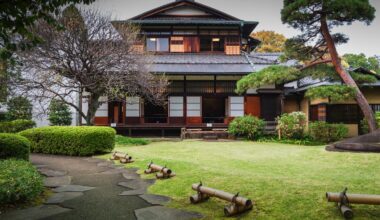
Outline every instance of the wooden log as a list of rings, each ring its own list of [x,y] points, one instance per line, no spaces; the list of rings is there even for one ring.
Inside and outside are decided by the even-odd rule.
[[[111,155],[111,160],[119,160],[125,158],[123,159],[127,159],[131,160],[132,158],[130,155],[129,157],[127,153],[118,152],[114,152],[112,156]]]
[[[349,203],[354,204],[359,204],[376,205],[380,205],[380,195],[376,195],[360,194],[346,194],[347,200],[348,198]],[[342,199],[341,196],[343,194],[339,193],[335,193],[329,192],[327,194],[326,192],[326,197],[329,202],[333,202],[340,203]]]
[[[171,170],[165,167],[160,166],[152,163],[150,163],[148,167],[149,170],[150,168],[152,172],[160,172],[166,175],[170,175],[172,172]]]
[[[236,195],[219,190],[203,186],[200,184],[193,184],[192,187],[192,189],[201,193],[216,197],[230,202],[233,202],[241,206],[252,206],[253,202],[249,199],[239,196],[236,197]]]
[[[131,157],[129,158],[122,158],[120,159],[120,163],[124,163],[122,164],[128,163],[132,163],[135,161],[131,159],[133,158]]]
[[[172,173],[167,175],[163,173],[157,173],[156,176],[157,179],[163,179],[170,178],[176,176],[176,174],[172,172]]]
[[[345,205],[340,205],[340,210],[342,214],[345,218],[345,219],[349,219],[353,218],[353,212],[351,208]]]

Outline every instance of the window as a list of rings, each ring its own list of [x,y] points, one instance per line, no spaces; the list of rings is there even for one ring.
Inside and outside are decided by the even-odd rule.
[[[147,50],[151,52],[168,52],[169,50],[169,39],[167,38],[147,38]]]
[[[180,96],[173,96],[169,97],[169,116],[172,117],[183,117],[183,110],[184,98]]]
[[[216,37],[201,37],[200,40],[201,47],[201,51],[224,51],[224,42],[225,42],[224,38]]]
[[[239,117],[244,116],[244,97],[238,96],[234,97],[229,97],[229,101],[230,105],[229,106],[230,112],[229,116],[232,117]]]
[[[327,122],[334,123],[338,123],[355,124],[360,122],[360,121],[363,117],[358,105],[352,104],[337,104],[333,105],[328,105],[327,108]]]
[[[227,38],[226,39],[226,45],[233,46],[240,46],[240,39],[237,37],[229,37]]]
[[[188,96],[187,99],[187,116],[190,117],[201,117],[201,97],[197,96]]]
[[[311,107],[310,105],[309,114],[309,121],[314,122],[314,121],[318,121],[318,105],[312,105]]]

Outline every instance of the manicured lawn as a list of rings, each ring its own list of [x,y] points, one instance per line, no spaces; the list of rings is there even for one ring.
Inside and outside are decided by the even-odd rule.
[[[131,146],[117,145],[116,151],[127,152],[135,158],[136,162],[127,166],[140,168],[141,174],[151,160],[160,165],[166,165],[178,173],[175,178],[168,180],[160,180],[148,189],[152,193],[169,196],[174,199],[168,206],[200,212],[208,219],[224,219],[223,208],[226,202],[213,198],[202,204],[193,205],[189,203],[189,196],[196,193],[190,189],[192,184],[202,180],[205,185],[234,193],[238,192],[242,195],[252,199],[256,204],[254,210],[238,217],[242,219],[342,219],[342,218],[334,203],[326,203],[325,195],[327,191],[339,192],[348,187],[350,192],[380,194],[380,154],[366,154],[326,152],[322,146],[301,146],[271,143],[237,142],[205,142],[189,140],[180,142],[154,142],[144,146]],[[354,205],[354,212],[357,219],[380,219],[380,206]],[[146,178],[152,178],[154,175],[142,175]],[[103,158],[110,158],[106,154]]]

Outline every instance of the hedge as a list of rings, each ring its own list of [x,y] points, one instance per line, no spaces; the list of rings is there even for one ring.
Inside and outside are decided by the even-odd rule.
[[[236,136],[246,138],[250,140],[254,140],[262,136],[264,132],[265,124],[263,120],[258,118],[254,116],[248,115],[249,116],[238,117],[233,120],[229,125],[228,130],[229,133]]]
[[[53,126],[49,127],[35,128],[20,132],[21,135],[27,138],[31,141],[31,151],[37,153],[55,154],[75,156],[87,156],[97,154],[95,153],[109,152],[113,150],[115,145],[115,137],[116,133],[114,129],[110,127],[90,127],[84,126],[80,127],[68,126]]]
[[[43,190],[43,181],[41,176],[33,165],[27,161],[21,160],[9,159],[11,160],[0,160],[0,204],[5,204],[17,202],[22,202],[33,199],[40,195]]]
[[[344,124],[333,124],[325,122],[313,122],[309,124],[309,134],[312,139],[318,141],[322,142],[327,143],[335,142],[341,140],[347,136],[349,130],[348,129]]]
[[[30,141],[26,138],[19,135],[14,134],[10,134],[0,133],[0,159],[4,159],[13,158],[27,160],[29,159],[30,147]]]
[[[18,133],[18,132],[32,128],[36,126],[36,124],[34,121],[30,120],[19,119],[19,120],[10,121],[0,122],[0,133]]]

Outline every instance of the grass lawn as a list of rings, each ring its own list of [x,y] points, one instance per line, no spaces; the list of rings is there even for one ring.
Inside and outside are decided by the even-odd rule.
[[[239,192],[243,196],[250,198],[255,202],[254,210],[237,217],[241,219],[343,219],[335,204],[326,202],[325,195],[326,191],[339,192],[348,187],[350,192],[355,193],[380,194],[380,154],[365,154],[326,152],[322,146],[301,146],[271,143],[237,142],[206,142],[191,140],[179,142],[154,142],[144,146],[130,146],[117,144],[116,151],[127,152],[135,158],[135,163],[126,166],[131,167],[139,167],[141,174],[150,161],[167,166],[177,173],[177,177],[167,180],[159,180],[148,189],[151,193],[169,196],[174,200],[167,206],[200,212],[208,219],[224,219],[223,208],[226,202],[213,198],[204,203],[193,205],[189,203],[189,196],[196,193],[191,188],[191,184],[203,181],[204,185],[234,193]],[[355,219],[380,219],[380,206],[354,205]],[[142,174],[143,178],[152,178],[155,176]],[[104,155],[103,158],[109,158],[110,155]]]

